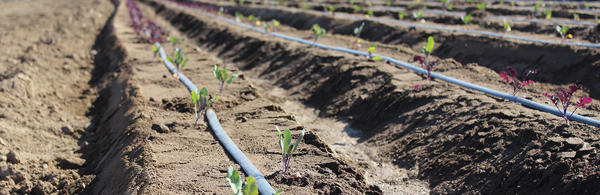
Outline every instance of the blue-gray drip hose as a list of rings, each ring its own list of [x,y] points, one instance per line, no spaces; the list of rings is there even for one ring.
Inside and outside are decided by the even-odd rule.
[[[258,170],[227,135],[220,124],[216,114],[213,109],[208,109],[206,112],[206,116],[209,124],[215,135],[220,142],[226,150],[243,169],[247,176],[251,176],[255,178],[257,183],[259,192],[264,195],[270,195],[276,192],[274,190],[270,185],[264,177]],[[181,82],[185,85],[190,92],[197,91],[197,87],[182,73],[177,71],[177,70],[173,64],[167,60],[167,56],[164,50],[159,43],[155,43],[155,46],[159,48],[159,53],[161,60],[165,66],[172,74],[176,74]]]

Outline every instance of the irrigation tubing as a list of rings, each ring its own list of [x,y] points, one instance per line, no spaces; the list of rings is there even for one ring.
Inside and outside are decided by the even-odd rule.
[[[553,114],[562,117],[562,112],[553,107],[522,98],[474,84],[470,83],[450,77],[448,77],[438,73],[432,72],[431,77],[448,82],[459,86],[478,91],[494,96],[516,102],[528,107]],[[218,16],[196,9],[197,13],[219,20],[251,30],[288,40],[317,47],[328,50],[332,50],[361,56],[369,56],[368,53],[340,47],[332,47],[310,41],[273,32],[267,32],[261,29],[226,18]],[[410,69],[421,74],[426,74],[427,71],[419,67],[417,67],[408,63],[397,60],[390,57],[379,55],[371,55],[374,57],[378,56],[387,61],[401,67]],[[596,127],[600,127],[600,121],[582,116],[577,114],[572,114],[569,120],[572,120],[587,124]]]
[[[234,159],[241,167],[247,175],[255,178],[258,186],[258,189],[261,194],[268,195],[275,193],[274,189],[271,186],[264,177],[258,170],[229,137],[226,133],[221,126],[214,110],[209,108],[206,112],[206,116],[209,124],[215,135],[220,142],[223,146]],[[177,70],[173,64],[167,60],[167,56],[164,50],[159,43],[154,43],[159,49],[159,54],[162,60],[161,60],[165,66],[172,74],[176,74],[181,82],[185,85],[190,92],[197,91],[197,87],[182,73],[177,71]]]

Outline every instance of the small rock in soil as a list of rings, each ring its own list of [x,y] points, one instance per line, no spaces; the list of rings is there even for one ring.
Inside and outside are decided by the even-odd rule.
[[[564,140],[564,138],[560,137],[552,137],[548,138],[548,141],[555,144],[560,145]]]
[[[570,151],[568,152],[562,152],[557,155],[561,158],[574,158],[576,156],[576,152],[574,151]]]
[[[0,155],[0,162],[2,162],[7,161],[7,157],[4,155]]]
[[[590,151],[594,149],[594,147],[590,146],[590,144],[586,142],[584,142],[583,145],[579,150],[580,151]]]
[[[168,133],[170,131],[168,127],[166,125],[162,124],[158,125],[160,124],[153,124],[151,128],[156,131],[160,133]]]
[[[67,126],[63,126],[61,129],[63,133],[70,135],[72,135],[74,132],[73,128],[69,125],[65,125]]]
[[[5,146],[6,144],[6,143],[1,137],[0,140],[0,145],[1,145]]]
[[[570,137],[565,140],[568,145],[578,148],[583,145],[584,141],[580,138],[576,137]]]
[[[19,156],[13,151],[10,151],[6,156],[8,162],[15,164],[17,164],[21,162],[21,160]]]

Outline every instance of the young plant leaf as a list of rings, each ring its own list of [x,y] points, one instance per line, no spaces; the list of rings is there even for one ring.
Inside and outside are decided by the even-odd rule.
[[[424,53],[427,55],[431,54],[433,50],[434,46],[434,40],[432,36],[429,36],[427,40],[427,42],[423,49]]]

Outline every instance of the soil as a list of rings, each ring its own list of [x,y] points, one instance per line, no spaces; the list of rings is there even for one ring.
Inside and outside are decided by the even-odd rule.
[[[225,91],[213,106],[226,132],[275,189],[283,189],[286,194],[453,194],[457,193],[480,194],[500,193],[541,194],[596,194],[600,188],[599,129],[576,122],[567,127],[561,118],[507,101],[435,80],[414,91],[413,86],[423,83],[424,77],[411,71],[361,57],[302,45],[244,29],[167,1],[142,0],[139,4],[145,16],[173,35],[187,39],[181,47],[191,61],[182,71],[197,85],[215,93],[219,87],[211,72],[214,65],[226,65],[231,72],[241,75]],[[189,93],[153,56],[149,45],[138,38],[130,26],[131,21],[125,4],[115,0],[34,0],[30,1],[0,1],[0,7],[7,8],[0,15],[0,43],[4,49],[0,53],[0,179],[0,194],[231,194],[225,175],[229,166],[242,170],[216,140],[203,117],[196,125]],[[434,55],[444,63],[436,72],[499,90],[506,90],[497,74],[510,64],[523,71],[531,64],[541,72],[535,78],[535,88],[526,88],[520,95],[538,102],[548,102],[540,93],[575,83],[583,83],[586,89],[575,96],[591,95],[595,102],[577,113],[597,119],[600,108],[599,50],[525,43],[467,35],[410,29],[382,23],[367,22],[362,39],[379,43],[376,53],[413,63],[423,44],[424,36],[433,35],[438,43]],[[229,6],[228,10],[252,13],[266,20],[277,18],[282,24],[276,32],[307,39],[311,38],[310,26],[316,22],[328,29],[329,34],[317,41],[329,45],[350,47],[352,30],[360,22],[319,15],[311,11],[296,13],[286,9]],[[307,128],[307,133],[292,161],[291,173],[300,177],[282,175],[275,125],[292,130],[294,135]],[[165,43],[164,48],[170,52],[172,45]]]
[[[582,144],[570,145],[565,143],[565,138],[578,137],[594,147],[598,145],[598,130],[592,126],[580,125],[567,127],[555,121],[556,117],[508,102],[442,83],[436,83],[420,91],[411,91],[411,86],[419,82],[419,75],[382,64],[377,64],[360,57],[312,48],[273,38],[209,19],[190,10],[180,11],[171,4],[165,7],[160,4],[151,3],[158,13],[190,36],[195,36],[201,46],[211,49],[224,59],[228,59],[243,71],[268,81],[290,92],[292,98],[312,106],[323,115],[348,119],[354,127],[362,130],[365,134],[361,141],[373,148],[377,148],[377,156],[388,160],[399,167],[408,167],[418,171],[418,176],[428,182],[433,193],[576,193],[594,193],[599,186],[595,181],[599,178],[594,164],[599,158],[590,152]],[[271,20],[266,14],[275,14],[264,10],[264,15],[256,14],[265,20]],[[284,24],[293,24],[283,15],[278,19]],[[307,36],[308,32],[296,30],[290,34]],[[319,43],[342,42],[337,37]],[[464,74],[470,72],[464,68],[459,71]],[[285,29],[279,28],[281,32],[288,33]]]

